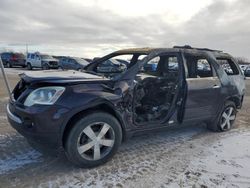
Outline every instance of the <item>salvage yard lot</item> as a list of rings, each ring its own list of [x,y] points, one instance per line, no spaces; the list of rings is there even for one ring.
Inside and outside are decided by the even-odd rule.
[[[94,187],[92,186],[102,187],[191,187],[195,185],[195,187],[250,187],[250,125],[249,121],[250,103],[250,80],[246,80],[248,90],[244,100],[243,108],[240,112],[235,123],[235,128],[228,132],[220,133],[213,133],[207,130],[204,125],[196,125],[189,127],[167,131],[150,133],[135,137],[123,143],[118,153],[114,156],[110,162],[96,168],[88,169],[81,169],[73,166],[68,161],[63,154],[54,157],[42,154],[31,148],[23,137],[10,127],[5,114],[5,109],[8,98],[3,82],[2,75],[0,75],[0,184],[0,188],[5,187]],[[25,71],[21,69],[6,69],[7,75],[13,88],[19,78],[16,74]]]

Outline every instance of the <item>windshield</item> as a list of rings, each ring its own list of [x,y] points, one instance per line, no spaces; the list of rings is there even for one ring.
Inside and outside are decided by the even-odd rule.
[[[53,57],[49,55],[40,55],[42,59],[53,59]]]
[[[85,65],[85,66],[89,64],[89,62],[83,59],[79,58],[73,58],[80,64]]]
[[[97,64],[94,64],[94,66],[88,66],[92,68],[87,68],[87,71],[91,71],[103,76],[110,78],[115,78],[119,77],[125,72],[129,69],[139,61],[143,59],[146,55],[144,54],[119,54],[114,56],[110,58],[101,58],[101,60],[99,59]]]

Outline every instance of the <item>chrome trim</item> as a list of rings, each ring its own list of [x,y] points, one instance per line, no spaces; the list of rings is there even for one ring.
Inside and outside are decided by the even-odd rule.
[[[7,114],[9,118],[19,124],[22,124],[22,120],[18,117],[13,114],[10,110],[9,108],[9,104],[7,104]]]

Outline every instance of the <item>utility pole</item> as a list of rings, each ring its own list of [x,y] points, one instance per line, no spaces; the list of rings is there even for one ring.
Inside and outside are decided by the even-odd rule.
[[[0,55],[0,65],[4,80],[6,87],[10,98],[11,100],[11,91],[9,83],[5,73],[4,66]]]

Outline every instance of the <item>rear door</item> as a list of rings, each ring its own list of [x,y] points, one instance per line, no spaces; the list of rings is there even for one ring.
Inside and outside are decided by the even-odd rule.
[[[211,60],[209,62],[209,57],[205,55],[201,56],[192,54],[185,54],[186,73],[187,93],[184,121],[190,121],[195,120],[193,121],[209,119],[216,116],[218,110],[221,87],[221,83],[213,67]]]

